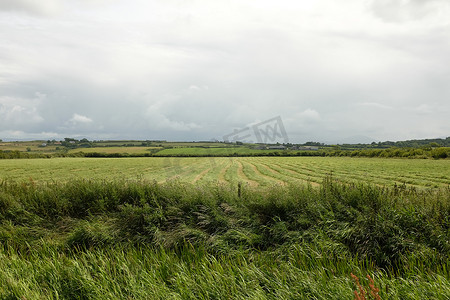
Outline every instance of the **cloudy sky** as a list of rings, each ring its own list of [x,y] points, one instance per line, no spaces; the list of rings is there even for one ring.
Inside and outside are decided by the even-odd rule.
[[[221,1],[193,0],[0,0],[0,139],[48,139],[68,137],[86,137],[94,139],[115,139],[218,140],[234,130],[281,115],[290,142],[320,141],[332,143],[377,141],[445,137],[450,134],[450,0],[326,0],[304,1],[227,0]]]

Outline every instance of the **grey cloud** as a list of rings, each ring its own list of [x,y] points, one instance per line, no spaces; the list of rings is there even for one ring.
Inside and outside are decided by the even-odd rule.
[[[336,5],[330,0],[321,0],[304,11],[281,5],[275,8],[240,1],[233,2],[229,8],[213,3],[202,5],[196,2],[183,3],[182,9],[172,2],[144,1],[136,2],[116,1],[114,5],[104,4],[102,10],[88,12],[81,1],[65,1],[76,9],[61,17],[47,18],[33,18],[22,14],[0,20],[0,40],[8,42],[0,46],[0,99],[12,99],[0,109],[4,117],[16,104],[26,109],[19,112],[28,116],[29,123],[2,122],[0,134],[35,137],[39,134],[80,135],[96,138],[151,138],[193,140],[219,138],[235,129],[280,115],[283,119],[291,141],[326,141],[364,134],[378,140],[443,136],[450,130],[445,113],[450,95],[448,57],[447,28],[430,26],[416,34],[417,25],[405,25],[401,29],[369,16],[361,1],[354,1],[343,12],[362,16],[356,29],[351,19],[345,20],[326,7]],[[327,22],[338,24],[332,31],[321,24]],[[36,92],[46,95],[39,99]]]
[[[369,107],[381,109],[394,109],[391,106],[380,103],[374,102],[364,102],[362,103],[358,103],[358,105]]]
[[[40,115],[39,110],[39,106],[44,97],[43,95],[37,94],[35,98],[30,99],[18,98],[16,97],[0,96],[0,128],[14,128],[14,130],[23,130],[32,131],[34,127],[39,126],[45,119]]]
[[[444,0],[372,0],[370,3],[370,8],[377,17],[389,22],[403,22],[413,20],[419,20],[439,14],[442,9],[449,9],[448,1]]]
[[[62,5],[63,1],[57,0],[41,0],[37,1],[33,0],[2,0],[0,3],[0,10],[9,11],[16,11],[23,12],[36,15],[53,15],[61,11],[63,6]]]

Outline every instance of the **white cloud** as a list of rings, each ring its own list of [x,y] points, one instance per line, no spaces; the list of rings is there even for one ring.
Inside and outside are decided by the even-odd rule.
[[[422,114],[432,114],[434,110],[432,106],[428,104],[420,104],[420,105],[412,109],[415,111]]]
[[[74,113],[72,117],[68,122],[74,125],[79,124],[85,124],[93,122],[93,120],[85,116],[75,113]]]
[[[194,93],[203,91],[207,91],[209,88],[209,87],[205,85],[201,86],[195,85],[190,85],[187,92],[190,93]]]
[[[298,117],[301,119],[307,120],[308,121],[315,120],[320,120],[320,115],[316,110],[308,108],[304,111],[298,114]]]
[[[189,88],[190,91],[200,91],[201,89],[201,88],[195,85],[191,85]]]

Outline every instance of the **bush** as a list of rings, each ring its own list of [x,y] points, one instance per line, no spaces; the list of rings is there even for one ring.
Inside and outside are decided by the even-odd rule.
[[[448,147],[440,147],[442,148],[438,148],[431,150],[431,156],[436,159],[444,159],[448,157],[450,157],[450,148]]]

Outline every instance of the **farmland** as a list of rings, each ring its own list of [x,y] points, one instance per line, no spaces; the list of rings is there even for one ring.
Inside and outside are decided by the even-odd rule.
[[[15,160],[0,160],[0,179],[44,181],[65,181],[78,178],[109,180],[120,178],[155,180],[161,183],[169,179],[178,179],[185,182],[194,183],[209,183],[213,182],[230,183],[242,182],[254,186],[268,186],[280,184],[310,183],[314,185],[321,183],[326,176],[331,174],[336,179],[342,182],[362,181],[384,186],[405,185],[420,188],[431,188],[446,187],[450,185],[450,160],[372,159],[368,158],[328,157],[245,157],[229,158],[211,157],[189,158],[163,157],[151,157],[147,158],[66,158]]]
[[[115,153],[120,153],[137,154],[150,153],[151,150],[158,150],[162,148],[160,147],[143,147],[133,146],[129,146],[127,147],[94,147],[86,148],[72,149],[67,152],[70,153],[75,153],[79,152],[88,153],[108,153],[106,154]]]
[[[326,145],[322,143],[310,142],[303,144],[260,144],[236,142],[222,142],[218,141],[204,142],[186,142],[146,141],[130,140],[90,141],[86,139],[78,140],[71,138],[65,138],[64,140],[0,142],[0,159],[21,158],[79,157],[148,157],[152,156],[161,157],[236,157],[259,156],[277,156],[292,157],[296,156],[333,157],[371,157],[389,158],[444,159],[450,157],[450,147],[447,147],[449,139],[423,140],[420,147],[418,141],[398,143],[401,147],[394,147],[397,143],[344,145]],[[412,147],[406,145],[417,145]]]
[[[186,157],[80,158],[0,159],[0,299],[274,299],[352,299],[358,287],[350,275],[354,273],[369,292],[368,274],[375,282],[376,293],[383,299],[448,299],[450,295],[450,223],[450,160],[338,157]]]

